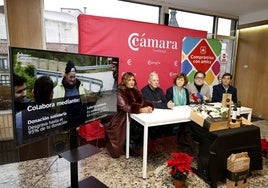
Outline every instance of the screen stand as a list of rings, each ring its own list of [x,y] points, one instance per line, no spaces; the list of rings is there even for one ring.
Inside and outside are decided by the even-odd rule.
[[[94,177],[92,176],[83,180],[79,182],[78,179],[78,161],[93,155],[101,151],[100,150],[100,149],[89,144],[78,147],[78,141],[76,128],[72,128],[74,129],[70,129],[70,139],[69,137],[70,145],[70,150],[64,152],[58,155],[64,158],[68,161],[70,162],[71,183],[71,188],[73,188],[90,187],[99,188],[108,188],[107,186]]]
[[[74,162],[70,162],[70,166],[71,180],[71,187],[78,187],[78,162],[76,161]],[[70,130],[70,135],[69,139],[70,143],[70,150],[76,149],[78,146],[77,135],[76,130],[77,129],[73,128],[71,129]]]

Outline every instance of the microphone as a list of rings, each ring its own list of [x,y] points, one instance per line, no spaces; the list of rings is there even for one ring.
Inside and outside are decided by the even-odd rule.
[[[198,96],[194,93],[191,94],[193,100],[196,102],[198,101]]]
[[[203,96],[199,91],[197,94],[198,99],[203,100]]]

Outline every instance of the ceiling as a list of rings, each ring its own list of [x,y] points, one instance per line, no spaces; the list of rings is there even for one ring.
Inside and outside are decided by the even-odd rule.
[[[173,7],[177,9],[187,10],[192,11],[199,12],[216,15],[229,17],[238,18],[240,23],[241,24],[267,20],[268,10],[268,0],[146,0],[152,2],[156,2],[163,5],[167,5],[169,7]]]

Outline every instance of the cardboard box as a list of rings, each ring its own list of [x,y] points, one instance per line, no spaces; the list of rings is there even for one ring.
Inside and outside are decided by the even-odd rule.
[[[252,122],[248,121],[246,118],[242,117],[238,119],[237,119],[235,123],[232,123],[230,119],[229,126],[229,128],[237,128],[243,126],[248,126],[253,125]]]
[[[190,119],[199,125],[205,128],[211,132],[211,131],[215,131],[219,130],[228,129],[228,119],[226,118],[210,118],[212,117],[205,118],[202,116],[200,112],[195,111],[191,111],[190,115]]]
[[[201,114],[202,113],[200,113],[196,111],[191,111],[190,115],[190,119],[196,123],[201,126],[203,126],[204,120],[204,119]]]
[[[242,123],[241,122],[242,126],[245,126],[252,125],[254,124],[246,119],[247,118],[241,117]]]
[[[229,124],[229,128],[237,128],[241,126],[241,124],[242,120],[238,120],[234,123],[230,121]]]
[[[229,188],[237,187],[241,188],[248,187],[248,184],[247,179],[249,175],[250,161],[250,159],[247,152],[240,152],[242,153],[232,154],[227,158],[227,175],[226,186]]]
[[[247,188],[248,186],[248,184],[247,179],[243,180],[240,180],[236,182],[232,181],[227,179],[226,183],[226,187],[229,188]]]
[[[241,172],[249,169],[250,165],[250,159],[247,152],[240,152],[242,153],[231,154],[227,159],[227,169],[232,172]]]

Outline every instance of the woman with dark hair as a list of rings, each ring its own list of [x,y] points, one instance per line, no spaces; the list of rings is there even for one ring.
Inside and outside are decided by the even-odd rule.
[[[121,82],[118,86],[117,95],[117,112],[107,126],[105,126],[106,130],[107,142],[106,147],[110,154],[113,158],[117,158],[124,153],[124,148],[126,136],[126,113],[151,113],[153,110],[153,104],[148,101],[144,101],[141,92],[138,88],[134,73],[128,72],[123,74]],[[131,131],[131,135],[135,135],[135,132]],[[135,127],[131,125],[131,128]]]
[[[166,94],[167,101],[171,101],[170,100],[174,103],[174,106],[188,105],[189,103],[189,96],[187,88],[184,87],[188,84],[188,79],[186,75],[184,73],[180,73],[175,76],[173,80],[173,86],[167,89]]]
[[[189,105],[189,94],[187,88],[185,87],[188,83],[188,79],[186,75],[187,74],[181,73],[175,76],[173,80],[173,86],[167,89],[166,94],[166,96],[167,100],[171,100],[174,104],[174,106],[178,106]],[[177,138],[178,143],[183,144],[189,144],[190,142],[190,137],[187,123],[178,123],[180,124],[175,124],[173,129],[177,129]]]

